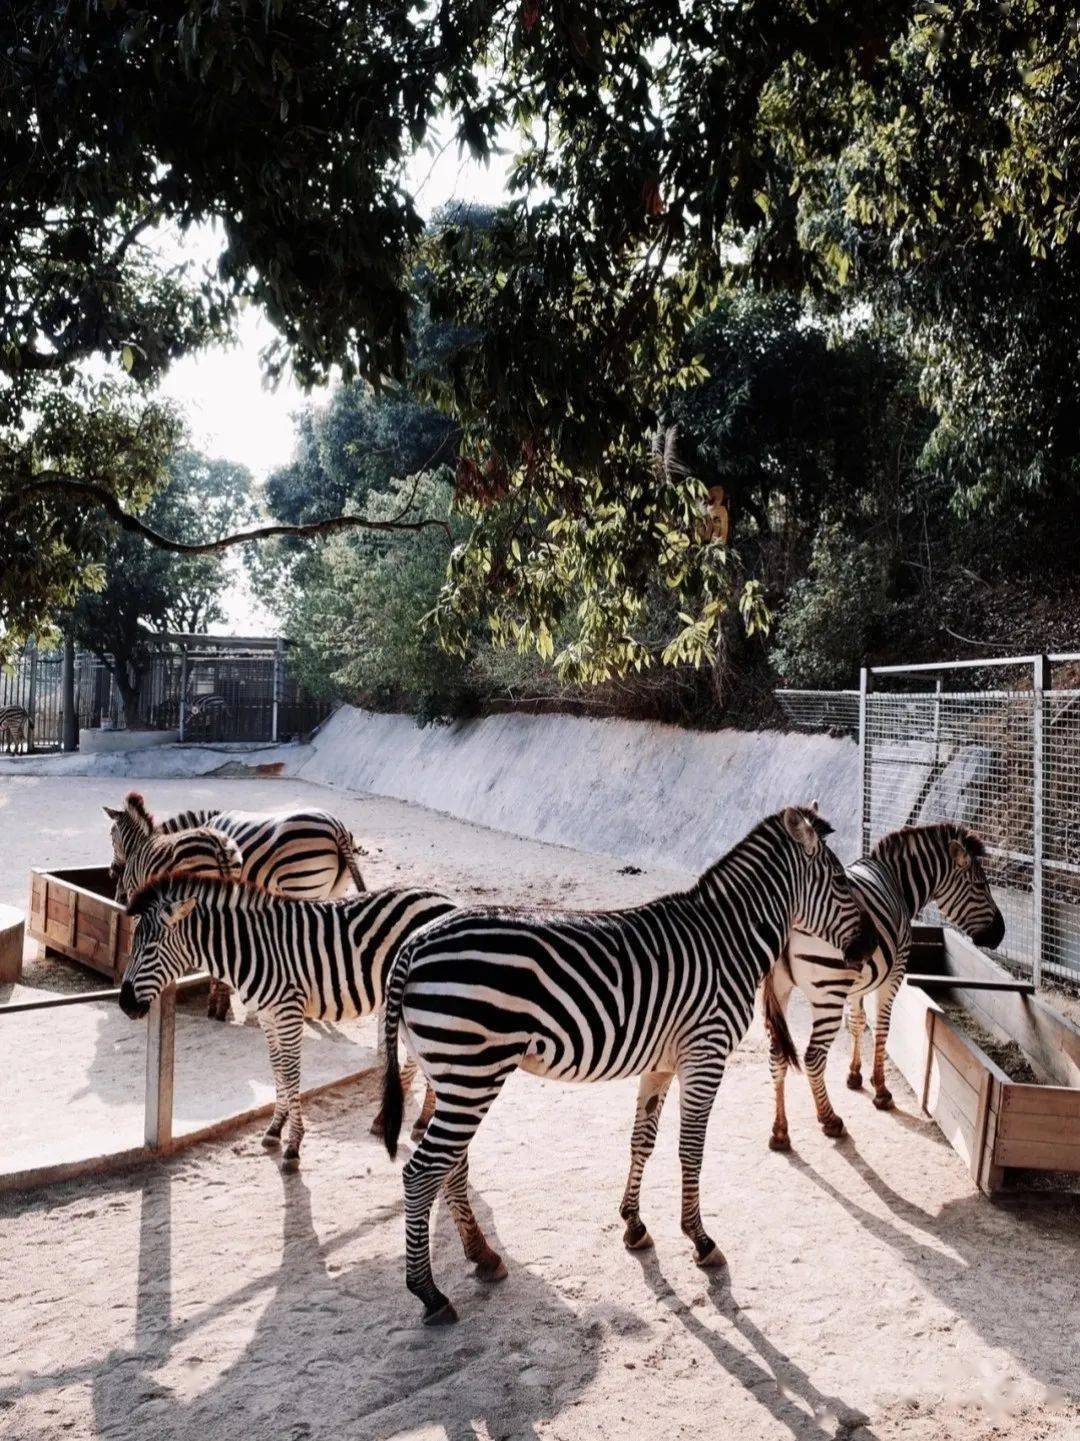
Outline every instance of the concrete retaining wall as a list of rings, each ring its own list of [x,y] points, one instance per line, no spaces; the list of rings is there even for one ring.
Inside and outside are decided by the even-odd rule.
[[[802,734],[688,731],[658,724],[558,716],[501,715],[452,726],[418,728],[409,718],[342,708],[327,722],[312,743],[311,752],[291,773],[301,779],[394,797],[518,835],[611,854],[637,864],[699,871],[719,856],[763,816],[787,804],[819,799],[823,814],[836,826],[835,849],[847,861],[858,853],[858,747],[850,740]]]

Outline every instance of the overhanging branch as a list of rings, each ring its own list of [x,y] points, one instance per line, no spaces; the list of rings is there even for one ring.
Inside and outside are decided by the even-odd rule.
[[[6,522],[15,512],[22,501],[36,494],[53,494],[81,496],[100,506],[121,529],[139,536],[155,547],[175,554],[200,555],[215,553],[239,544],[281,537],[307,538],[354,529],[390,532],[417,532],[431,528],[441,528],[449,538],[451,534],[449,522],[436,518],[404,519],[407,509],[385,521],[362,516],[340,515],[304,524],[277,523],[235,533],[207,541],[187,542],[162,535],[137,517],[124,510],[119,500],[104,484],[50,472],[42,472],[25,482],[0,508],[0,517]]]

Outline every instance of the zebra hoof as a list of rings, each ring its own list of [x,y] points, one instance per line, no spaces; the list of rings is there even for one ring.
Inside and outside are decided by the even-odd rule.
[[[496,1253],[492,1252],[490,1257],[478,1263],[475,1268],[475,1275],[479,1280],[490,1283],[501,1281],[508,1276],[508,1270],[502,1258]]]
[[[442,1306],[425,1314],[423,1324],[429,1326],[440,1326],[454,1324],[458,1322],[458,1316],[451,1302],[447,1299]]]
[[[876,1094],[873,1099],[873,1103],[876,1108],[880,1110],[890,1110],[894,1108],[894,1102],[892,1094],[887,1090],[883,1089]]]
[[[300,1167],[300,1159],[298,1150],[291,1148],[286,1148],[282,1158],[281,1169],[283,1173],[293,1173],[298,1171]]]
[[[370,1134],[380,1138],[384,1136],[385,1132],[384,1118],[381,1109],[373,1119],[370,1126]]]
[[[418,1143],[426,1136],[427,1123],[422,1123],[418,1122],[412,1126],[410,1134],[411,1142]]]
[[[261,1138],[261,1143],[264,1148],[271,1149],[276,1149],[280,1144],[280,1134],[268,1131]]]
[[[861,1071],[852,1071],[848,1073],[846,1083],[849,1090],[861,1090],[863,1085],[863,1079]]]
[[[695,1256],[696,1264],[703,1269],[719,1268],[726,1265],[726,1259],[723,1252],[713,1243],[710,1250],[703,1256]]]
[[[791,1143],[789,1133],[785,1131],[781,1133],[774,1132],[770,1135],[769,1142],[769,1149],[778,1152],[789,1152],[791,1149]]]
[[[836,1139],[844,1135],[845,1131],[843,1119],[836,1115],[832,1115],[822,1122],[822,1129],[825,1136],[832,1139]]]
[[[635,1251],[650,1249],[654,1246],[652,1237],[642,1222],[639,1220],[635,1223],[628,1224],[624,1233],[624,1245],[628,1250]]]

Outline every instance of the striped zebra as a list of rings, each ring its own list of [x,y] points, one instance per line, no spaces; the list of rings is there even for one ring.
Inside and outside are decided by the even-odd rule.
[[[423,1304],[427,1323],[453,1322],[457,1313],[432,1279],[428,1214],[442,1185],[469,1260],[482,1280],[501,1280],[507,1269],[485,1238],[471,1209],[467,1187],[468,1143],[508,1077],[516,1068],[567,1082],[641,1076],[627,1185],[620,1210],[629,1249],[652,1244],[638,1209],[642,1171],[654,1144],[662,1103],[673,1076],[680,1077],[680,1152],[683,1180],[682,1226],[702,1267],[723,1264],[723,1256],[702,1224],[698,1187],[706,1126],[728,1055],[749,1028],[757,989],[783,948],[794,923],[825,935],[855,960],[866,954],[874,938],[840,863],[823,840],[832,829],[812,809],[793,806],[763,821],[689,889],[625,911],[554,913],[472,908],[447,916],[402,949],[387,986],[383,1109],[387,1149],[394,1156],[402,1114],[397,1049],[399,1026],[435,1092],[434,1117],[404,1170],[407,1244],[406,1284]]]
[[[243,854],[234,838],[213,827],[206,825],[167,833],[155,831],[139,837],[128,851],[116,885],[116,898],[122,903],[149,885],[170,875],[207,876],[236,881],[243,879]]]
[[[245,1006],[256,1013],[267,1039],[276,1092],[275,1112],[262,1140],[267,1147],[276,1146],[288,1121],[282,1170],[296,1171],[304,1128],[299,1097],[301,1049],[304,1018],[341,1020],[370,1014],[383,1003],[386,974],[404,941],[454,908],[454,902],[437,893],[418,889],[393,889],[325,901],[298,900],[271,894],[247,884],[204,878],[169,877],[139,892],[127,909],[137,919],[131,955],[120,990],[119,1005],[133,1019],[142,1018],[165,987],[190,971],[204,969],[234,988]],[[397,1109],[399,1126],[403,1097],[399,1094]]]
[[[168,836],[210,825],[236,842],[242,857],[241,878],[263,889],[298,898],[327,899],[346,893],[350,880],[360,893],[366,888],[356,860],[356,844],[349,830],[335,817],[321,808],[270,815],[238,811],[189,811],[156,823],[139,792],[130,792],[122,809],[103,807],[110,820],[113,851],[112,876],[117,883],[116,898],[123,905],[135,891],[124,879],[131,855],[136,857],[136,880],[144,884],[149,873],[141,870],[143,849],[155,836]],[[225,1020],[229,1006],[228,988],[212,980],[207,1013],[214,1019]]]
[[[864,965],[855,969],[826,941],[794,929],[786,951],[765,981],[764,996],[765,1023],[770,1035],[770,1067],[776,1094],[776,1110],[769,1146],[776,1151],[791,1149],[784,1099],[785,1078],[789,1064],[799,1067],[784,1015],[793,989],[798,986],[810,1003],[812,1015],[811,1037],[803,1059],[820,1124],[827,1137],[843,1135],[844,1123],[832,1108],[825,1082],[826,1060],[848,1002],[853,1049],[847,1084],[854,1091],[862,1088],[861,1042],[865,1024],[864,997],[876,992],[873,1070],[874,1106],[890,1110],[894,1100],[885,1083],[885,1051],[893,1002],[904,977],[912,938],[912,920],[924,906],[933,902],[951,924],[968,933],[977,944],[995,949],[1004,937],[1004,921],[990,891],[982,861],[985,849],[981,838],[959,822],[901,828],[882,837],[868,855],[848,867],[849,880],[875,928],[878,944]]]
[[[33,720],[29,712],[19,704],[0,707],[0,749],[10,749],[13,753],[17,752],[19,743],[24,742],[27,753],[29,753],[31,736],[33,729]]]

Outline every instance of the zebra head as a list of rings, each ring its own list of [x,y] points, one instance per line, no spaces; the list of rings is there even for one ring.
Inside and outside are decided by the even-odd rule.
[[[859,904],[844,867],[825,841],[834,828],[819,816],[816,801],[809,807],[788,807],[781,814],[783,831],[795,858],[792,926],[817,936],[843,953],[845,960],[852,964],[860,964],[873,953],[877,939],[872,923]]]
[[[124,867],[128,855],[139,843],[155,833],[155,822],[147,809],[142,794],[132,791],[125,799],[124,808],[102,807],[112,823],[110,835],[113,849],[113,859],[110,869],[110,875],[114,881],[118,879]]]
[[[203,826],[166,833],[156,833],[140,837],[129,850],[117,880],[115,898],[122,905],[143,889],[167,876],[212,877],[223,880],[240,881],[244,858],[235,840],[213,827]]]
[[[979,836],[960,823],[943,828],[948,857],[943,879],[933,892],[931,898],[946,919],[954,926],[967,933],[977,945],[993,950],[1000,945],[1005,933],[1005,923],[991,892],[984,868],[985,844]]]
[[[125,971],[119,997],[120,1008],[132,1019],[144,1018],[152,1003],[168,985],[196,966],[197,956],[190,925],[185,924],[197,904],[197,898],[168,883],[141,891],[128,908],[128,914],[139,918],[134,933],[131,956]]]

